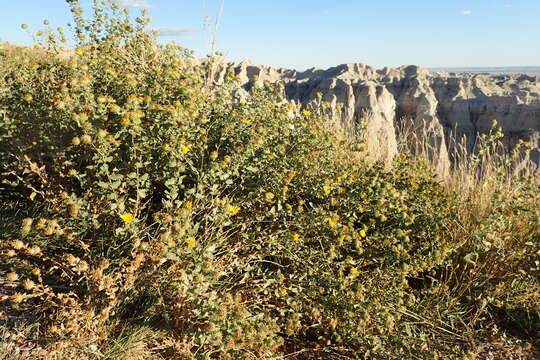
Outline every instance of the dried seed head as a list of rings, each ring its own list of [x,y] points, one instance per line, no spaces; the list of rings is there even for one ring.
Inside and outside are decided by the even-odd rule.
[[[10,297],[10,300],[15,303],[20,303],[25,300],[25,295],[21,293],[17,292]]]
[[[71,265],[75,265],[79,260],[78,258],[71,254],[67,254],[69,255],[66,255],[66,261]]]
[[[23,282],[23,286],[26,290],[30,290],[34,288],[35,284],[32,280],[28,279],[25,279]]]
[[[17,239],[12,242],[12,247],[16,250],[24,249],[25,245],[22,241]]]
[[[46,219],[42,218],[40,218],[35,225],[35,229],[38,230],[42,229],[45,225],[47,221]]]
[[[89,268],[89,267],[88,263],[84,261],[80,261],[77,268],[78,271],[83,272],[87,271]]]
[[[87,145],[92,143],[92,138],[88,135],[83,135],[80,140],[81,140],[82,143]]]
[[[74,204],[72,204],[69,209],[69,213],[71,217],[76,217],[78,215],[78,211],[79,211],[78,205]]]
[[[44,229],[44,234],[48,236],[52,235],[53,234],[55,229],[49,224],[45,230]]]
[[[30,233],[31,227],[29,226],[23,226],[20,228],[20,232],[23,237],[27,235],[28,235],[29,231]]]
[[[41,254],[41,248],[39,246],[35,245],[27,249],[28,254],[33,256],[37,256],[37,255]]]

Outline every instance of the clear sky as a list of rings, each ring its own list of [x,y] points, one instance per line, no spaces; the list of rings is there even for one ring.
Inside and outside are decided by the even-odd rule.
[[[363,62],[376,67],[415,64],[428,67],[517,66],[540,66],[540,0],[224,0],[221,22],[217,35],[217,50],[223,51],[228,59],[235,61],[249,59],[255,63],[299,69],[304,69],[314,66],[325,68],[343,63]],[[124,6],[131,7],[133,12],[147,7],[153,20],[151,27],[162,30],[162,41],[174,41],[196,51],[196,56],[205,56],[209,49],[209,33],[203,27],[205,17],[215,20],[221,0],[117,0]],[[32,41],[30,33],[19,28],[21,23],[27,23],[32,31],[43,28],[42,21],[47,17],[53,26],[63,25],[71,19],[65,0],[0,0],[0,40],[29,45]],[[81,4],[89,4],[91,0],[82,0]]]

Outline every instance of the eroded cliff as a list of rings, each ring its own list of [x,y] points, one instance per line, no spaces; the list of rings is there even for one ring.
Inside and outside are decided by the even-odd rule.
[[[218,61],[214,68],[214,81],[222,83],[228,73],[236,76],[242,88],[247,89],[265,81],[283,83],[286,99],[308,106],[318,106],[322,100],[331,104],[331,111],[335,122],[349,133],[357,133],[360,127],[372,153],[377,155],[380,160],[389,161],[398,151],[398,142],[402,140],[429,145],[430,158],[435,159],[439,172],[445,173],[449,166],[449,149],[464,139],[468,151],[474,151],[477,136],[490,130],[495,119],[505,132],[504,140],[511,149],[519,139],[532,142],[535,147],[540,147],[540,76],[434,73],[416,66],[376,69],[364,64],[346,64],[326,69],[313,68],[302,72],[253,64],[248,61],[237,63]],[[532,159],[538,164],[540,156],[536,151]],[[406,139],[397,139],[405,128]]]

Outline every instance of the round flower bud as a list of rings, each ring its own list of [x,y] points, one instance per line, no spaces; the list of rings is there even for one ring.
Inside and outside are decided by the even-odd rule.
[[[6,275],[6,279],[10,281],[16,281],[18,278],[18,274],[14,272],[11,272]]]
[[[87,145],[91,143],[92,141],[91,137],[88,135],[84,135],[81,137],[81,141],[82,143]]]

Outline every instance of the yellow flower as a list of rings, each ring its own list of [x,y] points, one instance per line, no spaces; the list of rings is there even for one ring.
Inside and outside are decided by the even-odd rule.
[[[370,218],[369,221],[372,225],[375,225],[376,224],[376,220],[374,218]]]
[[[303,112],[302,112],[304,116],[308,116],[312,113],[311,112],[307,110],[303,110]]]
[[[227,212],[232,215],[236,215],[239,211],[239,208],[236,206],[232,205],[228,205],[227,208]]]
[[[359,235],[363,238],[367,237],[366,236],[366,231],[363,229],[362,228],[359,232]]]
[[[292,240],[295,241],[299,241],[300,239],[300,235],[298,233],[294,233],[292,236]]]
[[[80,49],[78,49],[75,51],[76,55],[81,56],[83,56],[85,54],[84,50]]]
[[[229,75],[229,76],[226,77],[226,80],[229,81],[233,80],[233,77]]]
[[[337,227],[337,223],[334,219],[330,218],[327,218],[327,222],[329,227],[332,228],[333,228]]]
[[[186,153],[190,151],[190,148],[188,146],[184,145],[179,149],[184,153]]]
[[[186,209],[191,209],[192,207],[192,202],[190,201],[186,201],[185,206]]]
[[[285,289],[281,289],[280,292],[280,296],[283,297],[287,296],[288,294],[287,290]]]
[[[352,267],[349,272],[351,274],[349,275],[355,276],[359,274],[359,272],[357,268],[356,267]]]
[[[193,248],[195,246],[196,242],[196,240],[192,237],[186,240],[186,244],[189,248]]]
[[[215,160],[218,156],[218,152],[216,151],[212,151],[210,154],[210,158],[211,160]]]
[[[326,186],[323,187],[323,192],[327,195],[328,195],[332,192],[331,191],[330,187]]]
[[[125,213],[120,216],[124,223],[128,224],[134,221],[135,219],[133,214],[131,213]]]

